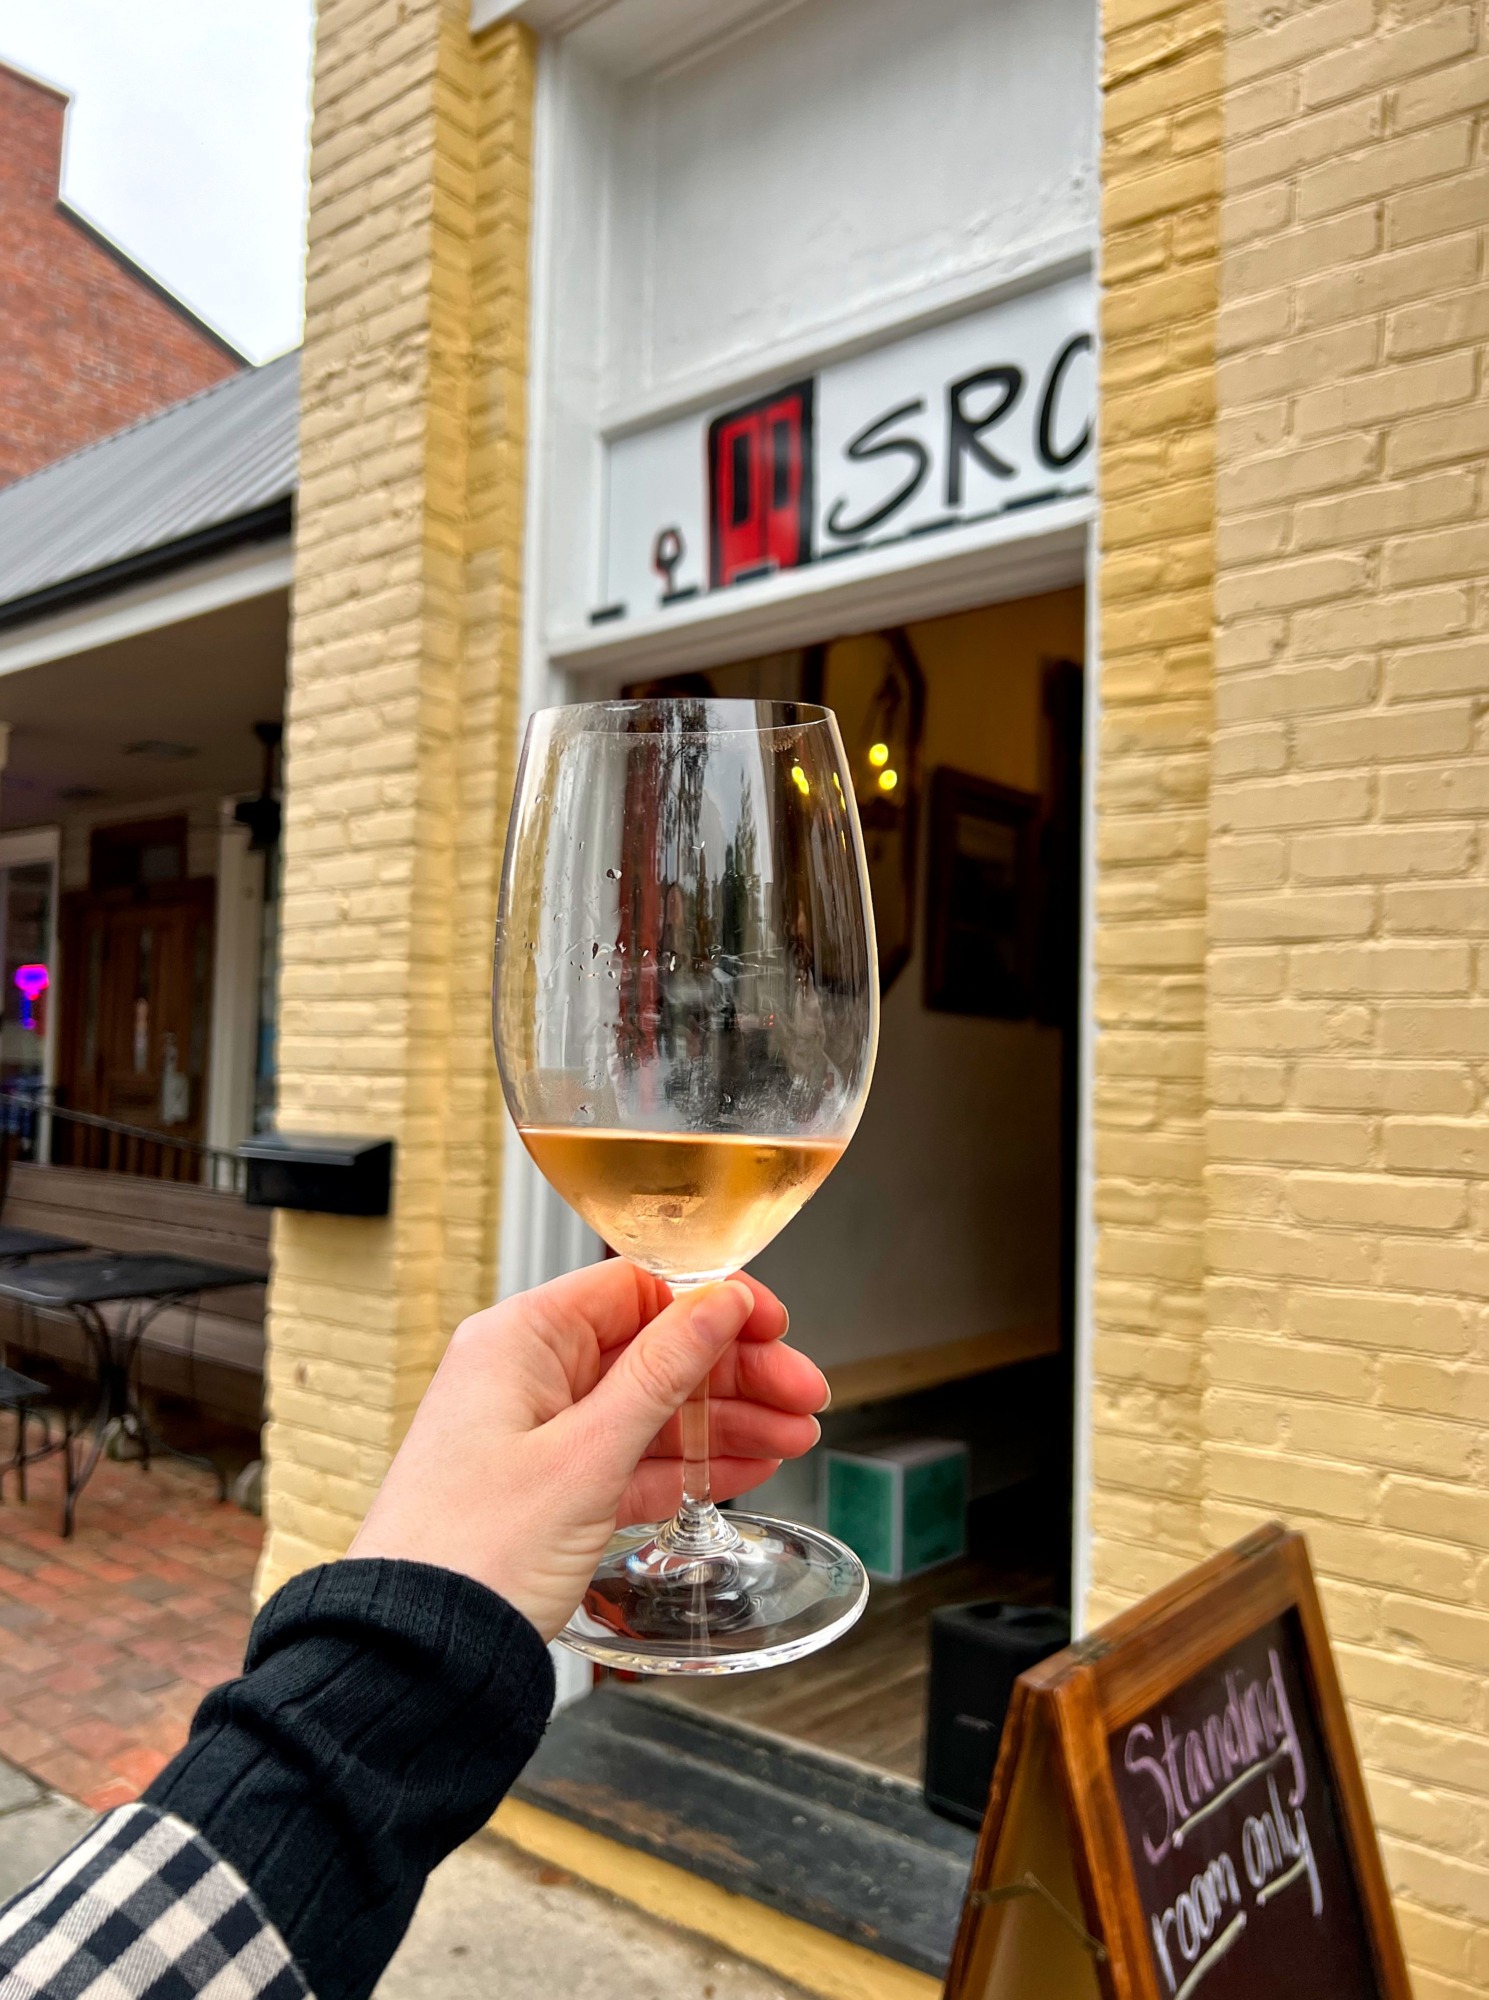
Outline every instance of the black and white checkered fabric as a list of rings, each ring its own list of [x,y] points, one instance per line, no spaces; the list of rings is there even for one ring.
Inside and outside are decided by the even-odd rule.
[[[280,1936],[242,1880],[186,1823],[135,1803],[110,1813],[49,1871],[0,1909],[0,2000],[229,2000],[310,2000],[309,1990]]]

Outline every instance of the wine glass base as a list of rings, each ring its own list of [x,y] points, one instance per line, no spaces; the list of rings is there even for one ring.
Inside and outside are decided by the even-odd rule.
[[[671,1552],[658,1542],[658,1524],[628,1528],[612,1538],[579,1609],[559,1637],[564,1646],[609,1667],[647,1675],[711,1675],[755,1671],[800,1659],[837,1639],[859,1619],[868,1596],[868,1579],[861,1563],[846,1546],[822,1532],[763,1516],[732,1513],[722,1517],[738,1539],[729,1550],[696,1557]]]

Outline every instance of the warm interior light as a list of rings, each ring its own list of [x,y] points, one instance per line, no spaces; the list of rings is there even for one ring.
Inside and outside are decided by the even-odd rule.
[[[878,779],[879,788],[886,793],[893,791],[898,783],[898,773],[892,768],[886,768],[880,771]]]
[[[810,794],[810,784],[800,764],[794,764],[791,768],[791,777],[800,792],[804,795]]]
[[[890,753],[888,744],[881,742],[877,742],[869,747],[868,756],[870,764],[877,769],[884,767],[888,762]]]

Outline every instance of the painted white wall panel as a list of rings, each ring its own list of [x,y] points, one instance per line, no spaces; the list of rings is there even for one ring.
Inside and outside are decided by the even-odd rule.
[[[747,373],[761,351],[790,337],[823,336],[857,312],[897,299],[910,308],[928,290],[1093,225],[1095,199],[1091,69],[1096,52],[1088,0],[814,0],[670,74],[629,86],[613,192],[615,336],[606,359],[606,390],[612,403],[734,363]]]
[[[641,47],[648,31],[641,0],[618,0],[544,48],[551,109],[544,121],[537,171],[549,217],[538,259],[545,286],[535,319],[546,347],[535,359],[543,404],[533,423],[540,455],[535,487],[544,635],[581,631],[600,598],[606,441],[891,345],[915,325],[952,317],[1002,293],[1069,276],[1095,244],[1094,0],[807,0],[748,24],[702,52],[640,74],[622,62],[630,18]]]

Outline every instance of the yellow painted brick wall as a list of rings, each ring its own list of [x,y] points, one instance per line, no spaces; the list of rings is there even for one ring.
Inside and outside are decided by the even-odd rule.
[[[1214,775],[1210,832],[1208,1308],[1204,1537],[1213,1545],[1273,1511],[1309,1532],[1421,2000],[1489,1993],[1489,1128],[1489,508],[1483,368],[1489,59],[1482,8],[1455,0],[1226,0],[1225,192],[1220,339]]]
[[[1212,664],[1213,437],[1222,26],[1220,0],[1103,0],[1099,651],[1103,718],[1097,754],[1095,1145],[1096,1252],[1091,1616],[1100,1618],[1201,1554],[1201,1372],[1203,1309],[1203,1059],[1206,857]]]
[[[518,672],[532,39],[511,26],[471,39],[464,0],[321,0],[318,14],[300,483],[287,733],[279,1116],[282,1128],[388,1133],[399,1143],[394,1212],[386,1222],[280,1214],[269,1325],[265,1589],[306,1563],[344,1550],[457,1318],[491,1297],[501,1122],[485,1001]]]

